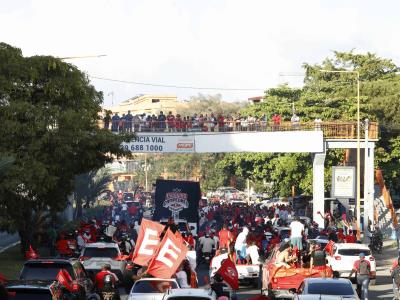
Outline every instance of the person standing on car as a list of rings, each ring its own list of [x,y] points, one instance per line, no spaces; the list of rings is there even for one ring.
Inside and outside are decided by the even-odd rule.
[[[290,227],[291,231],[290,238],[291,245],[294,247],[296,246],[299,251],[302,251],[303,249],[302,240],[304,229],[304,225],[299,221],[299,217],[296,216],[293,222],[291,222]]]
[[[371,270],[371,266],[369,261],[365,259],[365,254],[360,252],[359,256],[359,260],[355,261],[351,272],[350,273],[349,277],[350,279],[353,273],[357,274],[356,275],[357,283],[357,290],[361,295],[361,299],[364,300],[368,300],[368,289],[370,280]]]

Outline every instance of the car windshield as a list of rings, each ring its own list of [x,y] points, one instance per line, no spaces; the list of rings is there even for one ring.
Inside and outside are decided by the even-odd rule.
[[[49,290],[45,290],[27,289],[20,290],[18,289],[12,290],[14,289],[8,289],[9,297],[10,300],[52,300],[52,296]]]
[[[95,257],[110,258],[114,258],[118,256],[118,250],[115,248],[106,247],[104,248],[98,248],[88,247],[90,248],[85,248],[83,256],[88,257]]]
[[[179,231],[183,232],[188,230],[187,223],[179,223],[178,226]]]
[[[309,283],[308,286],[307,290],[307,294],[315,294],[334,295],[351,295],[355,294],[350,283],[344,282],[333,282],[325,283],[320,282],[316,283]]]
[[[142,280],[144,281],[140,281],[136,282],[136,283],[132,289],[131,293],[163,293],[167,291],[169,289],[174,289],[178,288],[177,284],[175,282],[160,280]]]
[[[210,298],[206,297],[187,296],[176,296],[174,297],[168,297],[168,300],[210,300]]]
[[[360,253],[364,253],[367,256],[371,255],[371,254],[370,250],[362,249],[339,249],[338,252],[338,254],[345,256],[359,256]]]
[[[132,200],[133,200],[133,193],[125,193],[123,198],[124,198],[125,201]]]
[[[56,263],[51,262],[47,263],[29,263],[25,264],[21,273],[20,279],[29,280],[55,280],[58,274],[61,269],[66,269],[73,279],[75,279],[75,274],[74,276],[73,268],[71,264],[63,263]]]

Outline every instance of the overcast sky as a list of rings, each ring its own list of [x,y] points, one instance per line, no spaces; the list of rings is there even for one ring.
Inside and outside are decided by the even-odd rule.
[[[167,88],[134,85],[91,79],[97,89],[104,92],[106,104],[111,104],[110,92],[114,92],[114,104],[138,94],[153,93],[177,94],[180,99],[186,99],[200,92],[207,94],[221,93],[226,101],[245,99],[252,96],[262,95],[265,89],[287,81],[293,86],[301,84],[302,77],[279,76],[280,73],[297,73],[302,71],[301,66],[303,62],[316,63],[331,55],[333,50],[347,51],[354,49],[358,52],[374,52],[381,56],[393,59],[400,66],[400,1],[352,0],[274,0],[138,0],[0,0],[0,40],[22,49],[24,55],[52,55],[60,57],[106,54],[106,57],[69,60],[90,75],[120,80],[183,86],[254,89],[261,89],[252,91],[228,91]]]

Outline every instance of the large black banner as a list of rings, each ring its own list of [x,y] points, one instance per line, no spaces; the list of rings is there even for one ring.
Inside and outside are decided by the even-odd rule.
[[[168,180],[159,180],[156,181],[155,202],[155,209],[153,217],[153,220],[159,221],[161,219],[172,217],[176,219],[184,219],[190,223],[198,223],[198,208],[201,197],[200,182]]]

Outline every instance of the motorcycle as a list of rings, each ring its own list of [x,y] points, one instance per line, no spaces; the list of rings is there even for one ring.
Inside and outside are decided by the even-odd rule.
[[[120,300],[120,297],[119,292],[116,286],[112,277],[114,275],[106,275],[104,278],[104,284],[103,288],[99,292],[101,300]]]
[[[208,265],[209,265],[211,260],[213,256],[214,255],[210,252],[205,252],[203,253],[202,254],[203,262]]]
[[[370,241],[369,247],[373,253],[374,252],[381,253],[382,251],[383,245],[381,233],[380,235],[379,232],[372,232],[372,235]]]

